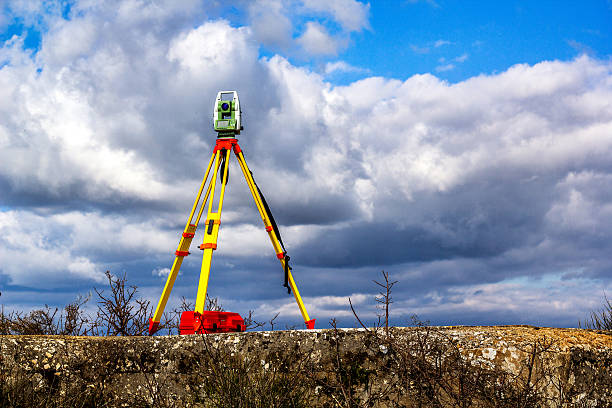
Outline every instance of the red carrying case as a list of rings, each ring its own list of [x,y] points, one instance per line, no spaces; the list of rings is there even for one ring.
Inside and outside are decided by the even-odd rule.
[[[246,330],[244,321],[238,313],[214,311],[205,311],[201,314],[194,311],[186,311],[181,314],[181,318],[179,328],[180,335],[197,334],[220,333],[231,332],[242,332]]]

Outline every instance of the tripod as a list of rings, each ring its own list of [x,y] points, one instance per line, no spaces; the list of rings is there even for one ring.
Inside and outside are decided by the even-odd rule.
[[[181,330],[187,314],[196,321],[195,328],[185,333],[194,333],[224,331],[244,331],[242,320],[236,313],[229,313],[225,314],[238,316],[238,320],[233,320],[225,326],[225,330],[220,329],[229,317],[224,315],[212,326],[205,331],[203,324],[205,313],[214,313],[204,311],[213,252],[217,247],[217,241],[220,225],[222,208],[228,176],[229,162],[232,149],[236,157],[273,246],[276,255],[280,262],[284,272],[284,285],[294,296],[307,328],[314,329],[315,319],[310,319],[300,295],[289,265],[289,258],[282,242],[278,228],[263,196],[252,176],[236,138],[218,137],[214,149],[177,249],[172,267],[153,317],[149,321],[149,334],[153,334],[158,330],[161,318],[178,273],[184,258],[190,254],[189,249],[207,201],[208,205],[203,243],[198,248],[204,251],[194,312],[185,312],[181,318]],[[213,212],[213,203],[218,173],[223,173],[222,177],[217,209]],[[212,176],[197,214],[194,219],[195,214],[212,169]]]

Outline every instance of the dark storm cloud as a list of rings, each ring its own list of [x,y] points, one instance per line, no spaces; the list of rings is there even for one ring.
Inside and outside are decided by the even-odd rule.
[[[544,181],[525,183],[518,179],[508,179],[507,174],[491,174],[489,179],[477,180],[442,193],[424,193],[414,200],[400,204],[392,198],[388,198],[391,203],[381,202],[372,221],[361,221],[326,232],[323,239],[317,237],[301,246],[300,251],[313,254],[309,257],[311,264],[321,266],[330,265],[341,267],[368,265],[390,265],[409,262],[419,262],[457,258],[489,258],[509,250],[543,238],[543,219],[554,198],[553,187]]]

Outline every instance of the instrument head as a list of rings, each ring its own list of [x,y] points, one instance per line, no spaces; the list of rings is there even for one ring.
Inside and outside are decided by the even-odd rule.
[[[237,91],[220,91],[217,95],[214,106],[213,121],[214,130],[218,133],[218,137],[234,137],[239,134],[242,129],[241,120],[241,111]]]

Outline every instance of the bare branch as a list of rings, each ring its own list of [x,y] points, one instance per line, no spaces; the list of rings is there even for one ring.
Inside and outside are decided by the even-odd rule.
[[[137,286],[130,286],[126,288],[126,283],[127,279],[125,274],[120,277],[113,276],[109,270],[105,272],[109,285],[111,294],[105,295],[103,290],[94,289],[99,298],[98,305],[97,320],[96,324],[105,327],[107,335],[127,336],[142,335],[148,330],[148,318],[152,313],[152,308],[149,301],[144,299],[136,299],[137,290]]]
[[[355,317],[361,326],[368,332],[370,332],[370,331],[362,322],[356,312],[352,304],[350,297],[348,298],[350,306],[350,307]]]

